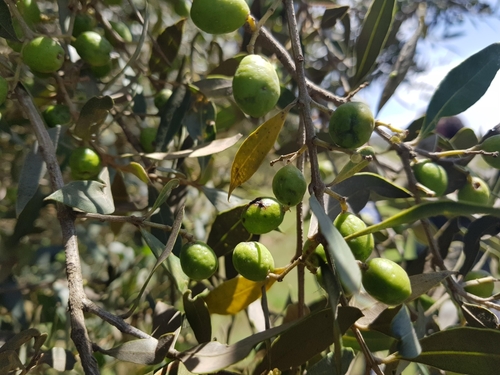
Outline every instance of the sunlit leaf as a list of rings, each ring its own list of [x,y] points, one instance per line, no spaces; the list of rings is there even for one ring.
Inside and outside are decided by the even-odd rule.
[[[414,275],[410,276],[410,280],[412,292],[409,298],[407,298],[406,302],[409,302],[415,299],[429,291],[429,290],[443,281],[451,275],[456,272],[445,270],[443,271],[433,272]]]
[[[149,183],[150,181],[147,173],[142,165],[136,162],[131,162],[127,165],[119,166],[118,168],[123,172],[127,172],[133,174],[143,182],[145,183]]]
[[[106,185],[96,181],[73,181],[45,198],[45,200],[52,200],[88,213],[110,214],[114,212],[115,209],[113,200],[105,193]]]
[[[326,249],[335,267],[344,288],[349,293],[353,294],[359,291],[361,284],[361,272],[352,252],[341,234],[334,226],[331,219],[328,217],[314,195],[309,198],[310,207],[318,221],[321,233],[325,238],[329,245]]]
[[[105,120],[109,112],[113,108],[114,104],[112,97],[107,96],[103,96],[99,97],[93,97],[86,102],[82,108],[73,133],[78,137],[84,140],[90,140],[92,136],[98,132],[99,128]]]
[[[374,0],[371,5],[365,17],[360,34],[357,39],[355,47],[356,57],[356,73],[354,79],[354,86],[360,83],[372,68],[384,44],[392,23],[396,8],[396,1],[392,0]]]
[[[238,150],[234,158],[232,165],[230,186],[228,195],[230,196],[233,190],[248,180],[257,170],[273,147],[282,128],[287,116],[289,110],[284,109],[270,119],[265,122],[247,137]]]
[[[424,138],[434,131],[440,118],[450,116],[456,115],[463,112],[474,104],[484,95],[500,68],[500,43],[494,43],[483,49],[465,60],[459,65],[451,70],[441,82],[432,97],[428,106],[425,119],[419,137]]]
[[[420,340],[422,352],[418,357],[408,360],[425,364],[447,371],[452,371],[464,374],[485,375],[489,375],[496,374],[500,366],[500,358],[498,346],[494,344],[500,342],[500,331],[496,330],[465,327],[458,327],[435,333]]]
[[[208,309],[211,314],[220,314],[222,315],[235,314],[249,306],[254,301],[261,297],[262,292],[262,288],[265,284],[267,290],[273,285],[276,280],[274,279],[270,279],[266,281],[258,282],[251,281],[239,275],[239,276],[226,281],[219,285],[214,289],[204,298],[207,305]],[[282,273],[284,269],[276,269],[272,272],[278,274]]]

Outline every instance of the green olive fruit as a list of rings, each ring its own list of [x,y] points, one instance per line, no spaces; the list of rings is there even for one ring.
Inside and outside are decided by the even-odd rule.
[[[343,237],[344,237],[367,228],[366,224],[354,214],[345,212],[338,215],[334,221],[334,225]],[[346,241],[354,256],[357,260],[364,261],[370,256],[374,248],[374,238],[372,234],[369,234],[361,236]]]
[[[101,66],[90,66],[90,69],[92,73],[95,78],[103,78],[108,76],[111,72],[113,68],[113,64],[111,60],[106,64]]]
[[[234,75],[232,85],[234,99],[243,112],[253,117],[262,117],[275,107],[280,95],[280,85],[278,76],[273,66],[264,58],[258,55],[248,55],[242,59]]]
[[[156,128],[147,127],[149,128],[142,128],[140,134],[140,143],[145,153],[151,153],[155,151],[155,141],[157,132]]]
[[[95,18],[91,14],[85,13],[78,13],[75,17],[74,25],[73,27],[72,36],[76,38],[82,33],[87,31],[91,31],[95,29],[97,25],[97,22]]]
[[[249,7],[245,0],[193,0],[190,14],[192,20],[197,27],[203,31],[212,34],[223,34],[232,32],[241,27],[245,23],[250,12]]]
[[[464,288],[467,292],[482,298],[487,298],[491,296],[493,292],[494,288],[494,281],[491,282],[483,283],[475,285],[467,286]],[[492,275],[490,273],[484,270],[473,270],[468,273],[465,277],[465,281],[469,281],[484,278]]]
[[[190,6],[187,0],[173,0],[174,4],[174,11],[178,16],[183,17],[188,17],[190,13]]]
[[[263,198],[258,198],[250,202],[245,208],[241,217],[242,223],[249,233],[256,234],[262,234],[267,233],[277,228],[283,221],[285,209],[278,201],[273,198]]]
[[[55,72],[61,68],[64,62],[65,52],[61,45],[56,41],[48,37],[42,36],[34,39],[25,45],[22,51],[22,58],[24,62],[33,72],[44,73],[51,73]]]
[[[71,114],[68,106],[61,104],[57,104],[55,105],[51,105],[43,111],[42,115],[48,127],[54,127],[57,125],[68,125],[71,121]]]
[[[179,257],[182,270],[187,276],[194,280],[198,281],[206,279],[212,276],[217,271],[218,265],[218,260],[214,250],[205,243],[201,241],[197,241],[185,244],[181,249]]]
[[[274,270],[274,260],[272,255],[268,249],[262,244],[258,242],[240,242],[234,249],[232,257],[233,265],[240,275],[251,281],[264,281],[269,273]]]
[[[499,157],[488,156],[482,155],[482,157],[492,168],[500,169],[500,134],[488,138],[481,144],[480,149],[487,152],[499,152]]]
[[[91,66],[102,66],[108,64],[111,58],[110,54],[112,50],[112,46],[108,40],[96,32],[92,31],[86,31],[79,35],[74,43],[74,46],[81,58]]]
[[[487,184],[481,179],[477,177],[472,177],[471,181],[467,181],[463,187],[458,190],[457,197],[459,201],[480,204],[485,205],[489,204],[490,190]]]
[[[1,76],[0,77],[0,105],[1,105],[6,101],[9,89],[8,83],[6,80],[6,79]]]
[[[433,298],[426,294],[422,294],[418,299],[418,300],[421,304],[424,311],[428,310],[436,302]]]
[[[445,193],[448,185],[448,179],[446,171],[443,167],[426,159],[425,161],[419,162],[414,165],[413,168],[416,180],[423,185],[435,192],[436,196],[440,196]]]
[[[89,180],[96,177],[99,173],[101,169],[101,160],[98,154],[93,150],[89,148],[85,147],[79,147],[72,152],[69,159],[69,165],[71,169],[71,174],[73,179],[78,180]]]
[[[161,110],[165,105],[172,94],[172,90],[168,89],[169,88],[165,88],[157,92],[157,93],[154,98],[154,104],[158,110]]]
[[[359,102],[350,102],[341,105],[335,110],[330,119],[329,124],[329,134],[334,143],[340,147],[348,149],[354,149],[359,147],[366,143],[370,138],[375,126],[374,118],[370,109],[366,104]]]
[[[289,207],[294,206],[301,202],[304,195],[307,189],[307,183],[302,173],[298,168],[291,164],[288,164],[279,170],[275,175],[272,182],[272,186],[273,192],[277,200],[284,205]]]
[[[366,291],[373,297],[379,301],[388,305],[398,305],[404,302],[411,294],[411,284],[408,276],[405,270],[393,261],[383,258],[373,258],[366,263],[365,267],[362,268],[362,283]]]
[[[35,25],[41,21],[41,13],[36,0],[17,0],[16,5],[25,22],[31,27]]]
[[[133,42],[133,38],[131,32],[129,28],[125,23],[118,21],[109,21],[110,24],[113,30],[122,38],[124,42],[129,43]],[[107,39],[111,41],[111,44],[113,44],[113,39],[109,34],[109,32],[105,32],[105,35]]]

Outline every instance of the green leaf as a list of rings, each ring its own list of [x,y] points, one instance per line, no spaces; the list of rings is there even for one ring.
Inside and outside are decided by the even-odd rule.
[[[329,255],[345,290],[349,293],[353,294],[359,291],[361,284],[361,272],[355,258],[346,242],[341,234],[333,225],[332,221],[326,214],[314,195],[309,198],[310,207],[318,221],[321,233],[327,241],[329,246],[325,249]]]
[[[357,150],[355,154],[351,155],[349,162],[347,162],[329,185],[333,185],[338,184],[343,181],[353,176],[360,171],[366,167],[372,161],[375,154],[373,149],[370,147],[364,147]],[[360,160],[356,160],[359,158]]]
[[[257,170],[273,147],[286,119],[289,109],[284,109],[258,127],[255,131],[250,134],[237,151],[232,164],[230,186],[228,196],[230,196],[233,190],[248,180]]]
[[[206,78],[195,82],[191,85],[195,87],[208,98],[219,98],[223,97],[225,98],[232,95],[232,80],[230,77],[215,75],[213,75]]]
[[[464,251],[465,259],[463,264],[459,271],[461,275],[466,275],[473,267],[480,249],[481,238],[485,235],[489,235],[494,236],[500,233],[500,221],[497,214],[497,217],[493,216],[484,216],[472,222],[468,227],[463,241],[464,245]]]
[[[113,213],[115,209],[113,199],[106,192],[106,185],[96,181],[73,181],[45,198],[45,200],[52,200],[88,213],[109,214]]]
[[[195,335],[197,341],[200,343],[210,342],[212,338],[212,332],[210,314],[205,302],[199,294],[196,297],[192,298],[190,289],[183,294],[183,303],[186,317]]]
[[[12,21],[13,19],[11,15],[8,7],[4,0],[0,0],[0,37],[4,38],[8,40],[16,42],[20,42],[15,32]]]
[[[365,17],[360,34],[357,39],[355,47],[356,59],[356,73],[353,82],[353,86],[357,86],[364,78],[372,68],[375,63],[378,56],[383,47],[394,17],[396,6],[396,1],[392,0],[374,0],[371,5]]]
[[[435,286],[440,283],[447,278],[456,272],[445,270],[443,271],[433,272],[429,273],[419,274],[410,276],[410,280],[412,292],[410,296],[405,302],[409,302],[417,298],[428,291]]]
[[[473,55],[468,58],[459,65],[450,71],[439,85],[437,89],[434,93],[427,108],[425,119],[419,137],[422,139],[434,131],[440,118],[450,116],[456,115],[463,112],[477,102],[486,92],[500,67],[500,43],[494,43]]]
[[[169,70],[178,54],[181,44],[186,19],[181,19],[178,23],[166,28],[157,38],[156,41],[153,45],[152,53],[149,61],[149,65],[151,72],[162,73],[166,72]]]
[[[31,328],[20,332],[9,338],[0,348],[0,353],[5,352],[11,350],[17,351],[21,346],[25,344],[33,338],[44,337],[40,331],[34,328]]]
[[[216,115],[216,107],[212,101],[202,100],[196,100],[184,119],[184,123],[191,138],[198,141],[198,143],[214,140],[210,135],[210,129],[215,129]]]
[[[496,374],[500,366],[500,354],[498,345],[495,344],[500,342],[500,331],[496,330],[465,327],[458,327],[435,333],[420,340],[422,352],[418,357],[408,360],[425,364],[447,371],[452,371],[465,374],[484,375],[489,375]]]
[[[113,99],[109,96],[103,96],[101,97],[93,97],[86,102],[80,111],[80,115],[76,123],[74,134],[81,139],[85,141],[90,140],[92,136],[98,132],[99,128],[106,118],[110,109],[112,109],[114,105]]]
[[[184,293],[188,288],[189,279],[187,275],[184,274],[180,265],[180,261],[178,257],[173,254],[171,254],[166,258],[166,262],[162,262],[163,267],[168,273],[175,284],[178,291]],[[153,235],[142,227],[141,226],[140,231],[142,236],[147,244],[150,248],[155,257],[159,258],[165,249],[165,245]]]
[[[411,321],[408,308],[404,305],[402,307],[391,322],[391,328],[392,336],[398,339],[397,349],[400,355],[406,358],[413,358],[418,356],[421,352],[421,347]]]
[[[323,29],[327,29],[335,26],[336,22],[347,14],[349,10],[349,6],[341,5],[333,5],[327,7],[321,19],[320,27]]]
[[[249,240],[252,236],[243,225],[240,219],[243,212],[247,205],[244,204],[219,213],[212,225],[207,242],[207,243],[214,251],[218,257],[224,256],[233,250],[236,245],[242,241]]]
[[[376,232],[387,228],[410,223],[426,218],[439,215],[443,215],[448,217],[452,216],[476,214],[488,214],[496,217],[500,217],[500,209],[488,206],[474,204],[461,202],[457,202],[449,200],[443,200],[441,201],[432,201],[419,204],[409,208],[379,223],[372,225],[361,231],[352,234],[346,237],[346,241],[367,234]]]
[[[150,181],[147,173],[143,166],[141,164],[132,161],[129,164],[121,166],[121,165],[116,167],[123,172],[130,173],[134,175],[140,180],[145,183],[150,183]]]
[[[467,322],[469,326],[479,328],[484,328],[499,329],[499,320],[497,316],[492,312],[483,306],[466,303],[464,303],[459,307],[461,307],[462,313]]]
[[[333,357],[333,353],[328,353],[327,355],[307,369],[307,375],[337,375],[338,373],[336,369],[335,362]],[[350,365],[354,358],[354,351],[349,348],[345,349],[345,347],[342,351],[342,355],[341,366],[342,370],[340,375],[346,374],[348,370]]]
[[[261,373],[265,370],[276,368],[283,370],[296,366],[299,366],[324,350],[334,342],[333,329],[334,322],[332,309],[328,308],[312,313],[299,321],[292,327],[278,337],[272,344],[271,348],[258,367],[255,373]],[[359,309],[352,307],[339,307],[338,312],[338,320],[341,334],[343,334],[363,315]]]
[[[227,192],[219,189],[206,187],[207,186],[202,186],[201,188],[203,192],[208,199],[214,206],[218,211],[224,211],[229,210],[234,207],[242,204],[244,200],[240,198],[233,195],[228,199],[227,196]]]
[[[177,188],[179,185],[179,180],[175,179],[168,181],[162,189],[153,205],[146,215],[143,216],[147,218],[151,216],[160,206],[164,204],[170,195],[173,189]]]

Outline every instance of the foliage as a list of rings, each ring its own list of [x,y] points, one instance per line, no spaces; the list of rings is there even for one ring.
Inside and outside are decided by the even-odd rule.
[[[252,15],[238,31],[223,35],[210,35],[198,30],[188,16],[189,0],[157,0],[27,1],[0,0],[0,76],[6,79],[9,93],[0,108],[0,236],[0,373],[178,374],[218,372],[235,373],[381,374],[450,371],[489,375],[500,369],[498,306],[494,296],[478,297],[463,288],[497,282],[500,247],[499,173],[476,155],[498,159],[498,149],[484,148],[481,142],[500,133],[498,126],[479,140],[469,128],[447,137],[440,129],[444,117],[460,114],[481,98],[500,68],[500,43],[495,43],[469,57],[446,76],[432,96],[424,117],[409,124],[388,125],[378,118],[369,145],[350,150],[332,143],[327,130],[334,109],[352,100],[356,93],[376,79],[386,81],[377,109],[381,109],[411,72],[421,70],[415,59],[418,42],[460,15],[490,12],[482,1],[443,1],[411,2],[384,0],[354,1],[345,6],[326,1],[247,1]],[[232,96],[232,79],[242,59],[251,52],[265,57],[276,70],[282,87],[277,105],[261,119],[247,117]],[[271,196],[273,175],[289,162],[296,165],[308,188],[301,202],[281,215],[279,228],[263,235],[251,234],[240,220],[250,204]],[[348,241],[370,234],[376,243],[370,257],[390,259],[409,275],[411,295],[392,308],[373,299],[362,286],[362,265],[351,252]],[[239,275],[232,262],[233,248],[242,243],[263,243],[276,262],[252,281]],[[188,279],[178,255],[185,243],[203,244],[218,261],[201,280]],[[60,44],[56,57],[65,59],[59,69],[37,69],[37,55],[23,62],[23,48],[40,35]],[[73,180],[69,166],[71,152],[85,146],[99,155],[103,168],[94,180]],[[442,197],[417,182],[412,166],[422,160],[430,160],[446,172],[448,182]],[[90,28],[106,44],[103,61],[76,54],[74,27]],[[457,191],[480,177],[491,191],[488,199],[479,203],[457,201]],[[367,223],[354,233],[341,234],[332,221],[346,211]],[[56,105],[68,106],[71,119],[63,124],[45,124],[41,112]],[[493,275],[464,282],[463,276],[479,267]],[[140,139],[145,129],[155,134],[144,150]],[[446,303],[452,304],[453,317],[443,319]],[[413,34],[400,39],[402,29],[414,25]],[[322,243],[327,263],[313,250]]]

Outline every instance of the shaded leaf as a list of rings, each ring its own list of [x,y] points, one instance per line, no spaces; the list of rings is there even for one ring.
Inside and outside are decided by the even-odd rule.
[[[11,15],[8,7],[4,0],[0,0],[0,37],[4,38],[8,40],[16,42],[20,42],[15,32],[12,21],[13,19]]]
[[[53,347],[50,351],[43,353],[38,363],[39,364],[45,363],[57,371],[68,371],[73,370],[75,363],[76,365],[77,360],[74,354],[70,351],[64,349],[60,347]]]
[[[323,208],[313,194],[309,199],[310,207],[318,221],[321,233],[325,238],[329,245],[326,249],[332,261],[344,288],[348,293],[353,294],[359,291],[361,284],[361,272],[354,256],[340,232],[334,227],[331,219],[326,214]]]
[[[0,353],[5,352],[11,350],[17,351],[21,346],[25,344],[29,341],[34,338],[42,337],[41,332],[37,329],[31,328],[20,332],[9,338],[0,348]]]
[[[389,350],[393,346],[396,341],[394,338],[387,335],[378,331],[368,330],[370,331],[361,331],[361,334],[370,351],[375,352],[385,350]],[[343,344],[344,346],[352,348],[357,351],[362,351],[362,349],[359,345],[359,343],[354,335],[350,329],[343,337]]]
[[[219,213],[212,224],[207,243],[214,251],[218,257],[224,256],[233,250],[236,245],[242,241],[249,240],[252,236],[243,225],[240,219],[243,212],[247,205],[244,204]]]
[[[107,96],[103,96],[99,97],[93,97],[86,102],[82,108],[74,130],[74,134],[81,139],[86,141],[90,140],[92,136],[98,132],[99,128],[106,118],[109,112],[113,108],[114,104],[112,97]]]
[[[494,43],[483,49],[465,60],[459,65],[451,70],[441,82],[432,97],[428,106],[424,122],[419,137],[424,138],[434,131],[440,118],[450,116],[456,115],[463,112],[477,102],[486,92],[500,67],[500,43]]]
[[[162,189],[159,194],[153,205],[146,215],[144,215],[146,218],[151,216],[160,206],[164,204],[170,195],[173,189],[174,189],[179,186],[179,180],[175,179],[174,179],[167,182]]]
[[[500,366],[500,354],[498,345],[492,344],[500,342],[500,330],[483,329],[467,327],[458,327],[435,333],[420,340],[422,352],[418,357],[408,360],[429,365],[443,370],[478,375],[489,375],[496,374]]]
[[[184,274],[181,267],[179,258],[173,254],[171,254],[166,258],[166,262],[162,262],[163,267],[168,273],[175,284],[177,288],[177,290],[183,293],[187,290],[189,280],[188,276]],[[150,248],[154,255],[158,258],[165,248],[165,245],[153,235],[142,227],[140,228],[141,234],[147,244]]]
[[[103,353],[120,360],[140,364],[150,365],[157,364],[163,361],[170,347],[173,343],[175,339],[175,334],[171,333],[167,333],[158,339],[152,337],[145,339],[132,340],[114,348],[108,350],[104,349],[98,349]]]
[[[481,238],[485,235],[490,235],[494,236],[500,233],[500,221],[497,216],[483,216],[474,221],[469,225],[466,233],[464,236],[464,246],[463,250],[465,257],[464,263],[463,264],[459,271],[461,275],[466,275],[473,267],[476,262],[477,256],[480,250],[480,246]]]
[[[245,119],[245,115],[239,108],[236,104],[231,102],[229,105],[223,107],[218,104],[218,111],[216,121],[216,127],[219,132],[226,130],[237,124]]]
[[[335,5],[327,8],[324,13],[321,19],[320,27],[323,29],[327,29],[335,26],[336,22],[347,14],[349,10],[349,6]]]
[[[166,28],[157,38],[149,61],[149,65],[151,72],[155,72],[162,73],[168,71],[178,54],[180,47],[184,30],[184,27],[186,20],[182,18],[180,21],[173,25]]]
[[[337,375],[338,373],[336,369],[335,362],[333,357],[333,353],[328,353],[327,355],[307,369],[307,375]],[[354,351],[349,348],[344,348],[342,351],[341,369],[342,367],[341,375],[345,374],[348,370],[350,365],[354,358]]]
[[[16,216],[18,217],[35,194],[38,188],[40,179],[42,178],[46,171],[46,167],[42,156],[38,148],[38,142],[35,141],[32,148],[26,156],[20,173],[18,185],[16,205]],[[47,130],[54,146],[54,149],[58,149],[57,148],[61,127],[57,126]]]
[[[402,307],[391,322],[391,331],[393,336],[398,339],[397,349],[400,355],[406,358],[413,358],[418,356],[421,352],[421,347],[411,321],[408,308],[404,305]]]
[[[173,152],[158,152],[150,153],[143,156],[155,160],[172,160],[180,158],[195,157],[199,157],[211,155],[221,152],[233,146],[242,136],[241,134],[236,134],[236,135],[226,138],[214,140],[205,144],[190,148],[185,150]]]
[[[371,5],[365,17],[360,34],[357,39],[355,47],[356,59],[356,73],[354,79],[354,86],[360,83],[372,68],[379,54],[383,47],[392,23],[396,8],[396,2],[393,0],[374,0]]]
[[[442,271],[434,272],[414,275],[410,276],[410,280],[412,292],[405,302],[409,302],[428,292],[431,289],[443,281],[448,277],[456,273],[453,271],[446,270]]]
[[[224,211],[233,208],[238,205],[242,204],[243,200],[240,198],[233,195],[228,199],[227,196],[227,192],[214,188],[203,186],[201,189],[205,195],[218,211]]]
[[[200,343],[210,342],[212,338],[212,331],[210,315],[206,304],[202,297],[198,295],[192,298],[190,289],[183,294],[183,304],[186,316],[187,319],[195,335],[197,341]]]
[[[444,200],[442,201],[432,201],[419,204],[411,207],[379,223],[369,226],[365,229],[352,234],[344,238],[347,240],[367,234],[376,232],[387,228],[410,223],[426,218],[439,215],[443,215],[449,217],[454,216],[476,214],[488,214],[496,217],[500,217],[500,209],[488,206]]]
[[[199,143],[205,141],[210,141],[214,138],[207,135],[212,135],[209,131],[215,129],[216,113],[216,107],[212,101],[202,100],[196,100],[184,118],[184,123],[190,136]]]
[[[270,370],[276,368],[282,370],[301,365],[314,356],[324,350],[333,343],[334,339],[333,334],[333,326],[334,322],[332,309],[328,308],[312,313],[299,321],[292,327],[282,334],[273,342],[270,350],[257,369],[255,373],[262,373],[265,369]],[[341,334],[344,334],[362,315],[359,309],[352,307],[338,307],[338,320]]]
[[[244,53],[240,53],[222,62],[209,73],[208,76],[220,75],[229,77],[233,77],[241,61],[248,54]]]
[[[339,184],[341,182],[353,176],[367,166],[368,166],[374,155],[373,149],[369,148],[362,151],[363,152],[359,152],[360,150],[355,154],[351,156],[350,160],[346,163],[338,173],[330,184],[331,185]],[[361,160],[356,160],[357,156],[361,158]]]
[[[465,318],[469,326],[479,328],[484,328],[499,329],[499,320],[497,316],[492,312],[488,309],[482,306],[467,303],[463,303],[460,307]]]
[[[273,147],[282,128],[287,116],[289,109],[284,109],[261,125],[247,137],[238,150],[234,158],[232,165],[230,186],[228,195],[230,196],[233,190],[248,180],[257,170],[264,160],[267,155]]]
[[[70,207],[75,208],[84,212],[90,213],[109,214],[113,213],[115,209],[113,200],[105,193],[106,185],[96,181],[72,181],[60,189],[45,198],[45,200],[51,200],[59,202]]]
[[[181,312],[174,307],[160,301],[157,301],[155,305],[153,316],[152,329],[152,337],[158,338],[166,333],[171,333],[177,331],[181,326],[183,321]]]
[[[238,276],[224,282],[209,292],[209,293],[204,299],[210,313],[213,314],[220,314],[222,315],[235,314],[249,306],[253,302],[260,298],[262,293],[262,288],[265,284],[267,290],[269,290],[276,280],[272,278],[266,281],[257,282],[251,281],[239,275]],[[278,274],[282,273],[284,269],[276,269],[272,272]]]
[[[210,98],[218,98],[222,97],[226,98],[232,95],[232,80],[230,77],[222,76],[214,75],[216,76],[210,76],[204,79],[192,83],[192,85],[201,91],[205,97]]]
[[[15,351],[11,350],[5,350],[7,351],[0,352],[0,369],[5,372],[19,369],[23,369],[24,370],[25,368],[19,357]]]

